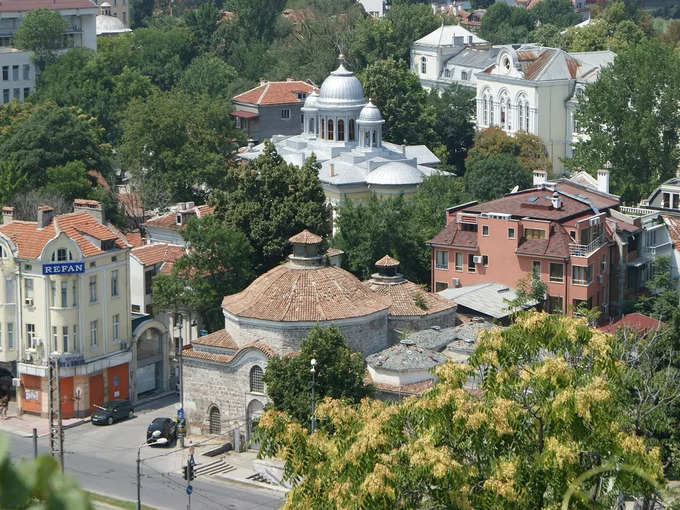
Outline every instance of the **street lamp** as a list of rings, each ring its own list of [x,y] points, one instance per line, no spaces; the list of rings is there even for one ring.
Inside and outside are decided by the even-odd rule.
[[[146,446],[167,444],[168,439],[159,437],[161,434],[161,430],[157,430],[152,433],[152,437],[153,441],[149,442],[148,441],[138,446],[137,461],[137,507],[136,505],[137,510],[141,510],[141,449]]]
[[[316,359],[312,358],[310,361],[311,368],[310,371],[312,375],[312,389],[311,394],[312,402],[311,429],[312,435],[315,431],[316,420],[315,415],[315,396],[314,392],[315,388],[315,378],[316,368],[315,370],[316,363]]]

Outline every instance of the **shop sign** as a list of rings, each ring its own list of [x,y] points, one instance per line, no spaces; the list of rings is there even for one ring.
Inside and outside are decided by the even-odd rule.
[[[54,274],[64,274],[85,273],[85,262],[65,262],[61,263],[42,264],[42,271],[43,275]]]

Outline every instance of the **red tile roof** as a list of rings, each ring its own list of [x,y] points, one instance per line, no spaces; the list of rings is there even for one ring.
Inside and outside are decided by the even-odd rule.
[[[26,11],[44,8],[53,10],[58,9],[94,8],[98,8],[91,0],[0,0],[0,12],[5,12]]]
[[[399,261],[393,258],[388,255],[385,255],[385,256],[378,260],[375,264],[376,267],[395,267],[400,265]]]
[[[673,244],[674,249],[680,250],[680,218],[674,216],[666,215],[661,215],[662,218],[668,229],[671,240]]]
[[[259,277],[244,290],[239,293],[224,297],[222,307],[233,315],[272,321],[311,322],[325,321],[364,316],[387,310],[390,305],[389,301],[369,289],[350,273],[338,267],[332,266],[321,266],[301,269],[286,263],[272,269]]]
[[[45,227],[39,230],[37,222],[16,221],[6,224],[0,225],[0,232],[9,238],[18,250],[17,256],[21,258],[33,259],[38,258],[47,243],[57,236],[59,232],[63,232],[78,245],[84,257],[104,253],[99,246],[95,245],[88,237],[100,241],[113,241],[118,248],[124,248],[128,246],[127,241],[110,228],[101,224],[87,212],[76,212],[57,216]]]
[[[89,170],[88,173],[89,176],[92,177],[97,185],[107,190],[110,190],[110,186],[108,182],[100,172],[96,170]]]
[[[166,262],[173,262],[185,254],[186,254],[186,248],[182,246],[162,243],[155,243],[138,247],[132,249],[131,254],[137,258],[145,266],[150,266]]]
[[[204,336],[200,336],[192,341],[192,344],[202,345],[236,350],[239,347],[233,339],[225,329],[222,329]]]
[[[550,235],[548,239],[522,239],[516,250],[517,255],[542,256],[560,258],[568,258],[570,253],[569,250],[569,244],[573,242],[567,231],[560,224],[552,223]]]
[[[255,118],[259,117],[259,114],[242,110],[236,110],[231,112],[231,115],[237,117],[249,119],[247,118]]]
[[[185,227],[185,218],[192,216],[195,216],[200,218],[214,213],[215,208],[208,205],[201,205],[182,210],[173,210],[157,217],[148,220],[142,225],[179,231]],[[182,214],[183,217],[182,224],[178,225],[176,221],[177,214]]]
[[[300,101],[297,96],[298,93],[310,94],[316,87],[304,81],[283,81],[281,82],[267,82],[255,88],[233,97],[233,101],[261,105],[298,103]]]
[[[656,330],[665,324],[657,319],[636,312],[627,314],[616,321],[604,326],[599,327],[600,330],[609,333],[615,333],[620,329],[630,329],[642,332],[644,332]]]
[[[445,226],[446,227],[433,238],[426,243],[428,244],[452,246],[462,248],[473,249],[477,249],[477,233],[475,232],[465,231],[459,230],[457,223],[453,222]]]
[[[407,280],[403,280],[399,283],[389,284],[380,283],[373,280],[370,280],[365,283],[370,290],[387,298],[391,302],[389,312],[391,316],[422,316],[435,314],[456,307],[456,302],[427,291],[421,286]],[[425,306],[424,308],[419,307],[416,303],[417,296],[420,295]]]
[[[260,350],[268,359],[274,355],[274,351],[267,345],[261,342],[254,342],[243,347],[234,353],[232,354],[220,354],[198,350],[196,350],[191,346],[182,350],[182,355],[185,357],[192,358],[229,364],[243,352],[250,349],[255,349]]]
[[[133,247],[138,247],[143,245],[141,234],[142,233],[136,232],[130,232],[125,234],[125,236],[129,244]]]
[[[292,244],[310,244],[308,245],[318,244],[322,242],[322,238],[306,229],[301,232],[289,238],[289,242]]]

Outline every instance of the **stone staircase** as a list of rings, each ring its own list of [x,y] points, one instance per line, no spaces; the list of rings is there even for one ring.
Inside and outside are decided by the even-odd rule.
[[[236,469],[233,465],[227,464],[223,458],[214,461],[206,464],[202,464],[194,466],[194,477],[203,476],[207,476],[214,475],[220,473],[227,473]]]

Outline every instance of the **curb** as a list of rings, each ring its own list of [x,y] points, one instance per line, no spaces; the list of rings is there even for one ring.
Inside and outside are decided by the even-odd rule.
[[[288,493],[290,489],[280,486],[255,481],[244,478],[231,477],[227,474],[217,474],[212,477],[217,478],[230,482],[261,489],[265,489],[273,491],[278,492],[284,495]]]

